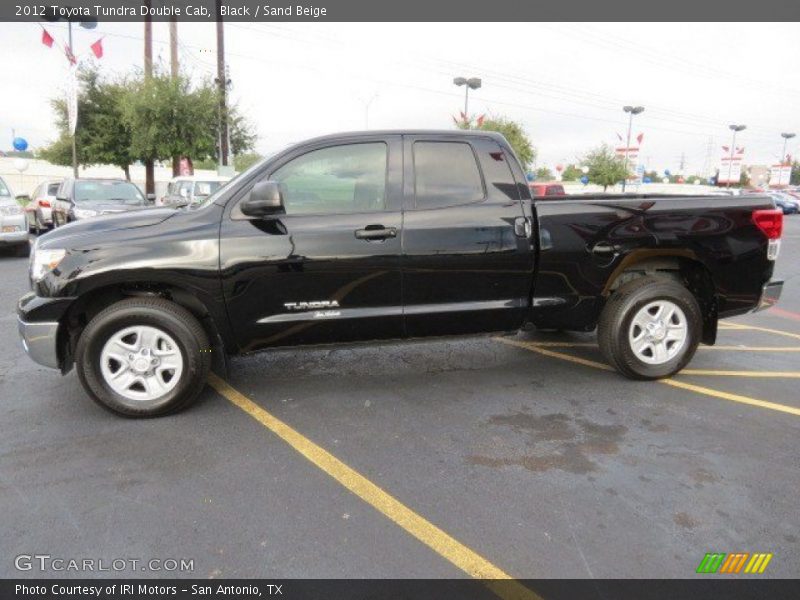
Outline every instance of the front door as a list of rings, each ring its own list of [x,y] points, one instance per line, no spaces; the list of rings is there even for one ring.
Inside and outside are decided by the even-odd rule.
[[[475,136],[456,139],[444,136],[405,136],[405,206],[403,234],[403,280],[406,332],[409,337],[462,334],[511,330],[521,327],[526,314],[533,280],[534,256],[530,234],[532,224],[524,215],[520,197],[520,189],[512,171],[511,158],[494,138]]]
[[[246,352],[265,347],[352,341],[403,337],[400,259],[402,220],[402,143],[399,135],[354,139],[351,144],[339,140],[301,148],[272,163],[258,180],[276,180],[281,186],[285,213],[259,220],[243,216],[232,199],[221,226],[221,272],[229,318],[241,349]]]

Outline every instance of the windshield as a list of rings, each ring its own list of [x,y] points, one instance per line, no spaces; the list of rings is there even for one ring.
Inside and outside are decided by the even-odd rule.
[[[0,196],[9,196],[11,195],[9,190],[4,181],[0,178]]]
[[[223,182],[215,181],[199,181],[195,183],[194,195],[197,202],[205,199],[205,197],[219,190],[223,186]]]
[[[145,198],[137,187],[131,182],[111,180],[94,180],[90,181],[76,181],[75,186],[74,198],[76,202],[89,204],[98,203],[114,203],[132,205],[146,205]]]

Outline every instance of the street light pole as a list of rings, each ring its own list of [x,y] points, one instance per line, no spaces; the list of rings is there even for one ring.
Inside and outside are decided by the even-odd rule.
[[[630,140],[632,128],[632,122],[633,116],[639,114],[644,111],[644,107],[640,106],[635,107],[627,105],[623,107],[623,111],[629,114],[629,120],[624,158],[624,169],[625,173],[622,184],[622,192],[624,193],[626,189],[626,185],[628,170],[628,157],[630,145]]]
[[[465,123],[469,123],[468,102],[470,89],[479,89],[482,85],[482,81],[480,78],[472,77],[470,78],[459,77],[454,78],[453,83],[458,86],[465,86],[465,104],[464,115]]]
[[[738,125],[732,124],[728,126],[733,132],[732,142],[731,144],[729,162],[729,170],[726,184],[726,188],[730,188],[731,177],[732,169],[732,164],[734,155],[736,135],[737,133],[746,129],[746,125]]]
[[[73,175],[76,180],[78,176],[77,147],[76,142],[76,130],[72,135],[71,145],[72,161]],[[68,19],[68,44],[70,57],[74,57],[72,27],[72,21]],[[75,85],[73,81],[71,85]]]
[[[786,152],[787,144],[788,140],[795,137],[797,135],[794,133],[781,133],[781,135],[784,140],[783,146],[783,150],[781,156],[781,166],[786,160],[787,156]]]

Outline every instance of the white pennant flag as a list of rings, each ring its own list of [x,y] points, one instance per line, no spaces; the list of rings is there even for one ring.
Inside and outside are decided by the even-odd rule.
[[[78,90],[77,65],[71,64],[69,69],[66,92],[67,111],[69,131],[71,135],[75,135],[78,115]]]

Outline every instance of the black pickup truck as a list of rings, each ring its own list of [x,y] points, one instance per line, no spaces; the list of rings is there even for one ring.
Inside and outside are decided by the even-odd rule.
[[[255,165],[208,198],[199,210],[151,209],[78,221],[38,238],[31,256],[31,291],[18,301],[19,329],[25,349],[36,362],[68,372],[74,363],[86,392],[107,409],[129,416],[155,416],[178,410],[190,403],[203,388],[214,357],[278,347],[517,331],[524,326],[598,332],[599,344],[608,361],[629,378],[646,379],[668,377],[688,364],[699,343],[714,344],[718,320],[767,307],[777,301],[783,284],[771,280],[784,217],[766,196],[702,197],[595,195],[534,202],[520,165],[503,136],[487,132],[404,131],[343,134],[308,140]]]

